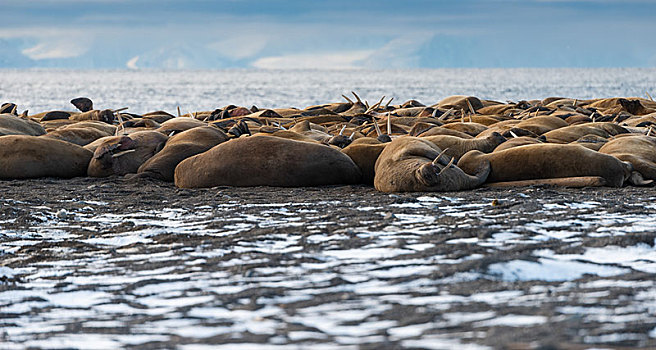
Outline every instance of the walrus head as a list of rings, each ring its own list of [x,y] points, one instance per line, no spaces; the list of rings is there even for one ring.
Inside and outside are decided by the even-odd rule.
[[[106,143],[100,147],[98,147],[94,153],[93,158],[99,160],[103,167],[107,169],[112,167],[113,159],[135,151],[135,149],[137,146],[137,142],[127,136],[122,136],[119,138],[117,138],[111,142]]]
[[[416,177],[419,181],[432,190],[441,191],[449,191],[462,190],[474,188],[479,186],[485,182],[491,170],[490,161],[482,162],[473,176],[467,174],[454,163],[454,157],[447,161],[449,157],[444,155],[447,150],[446,148],[437,156],[433,162],[426,163],[417,169]]]
[[[635,115],[641,114],[641,113],[644,109],[644,107],[639,100],[630,100],[622,98],[621,97],[618,101],[621,106],[625,110],[629,113]]]
[[[107,109],[98,112],[96,120],[104,122],[109,124],[113,124],[115,117],[114,111]]]

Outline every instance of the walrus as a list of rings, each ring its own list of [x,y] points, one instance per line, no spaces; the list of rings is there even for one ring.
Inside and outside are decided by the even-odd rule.
[[[104,122],[109,124],[113,124],[115,117],[114,111],[107,109],[103,110],[92,110],[85,112],[70,115],[69,119],[77,121],[99,121]]]
[[[519,136],[517,137],[513,137],[508,139],[504,142],[497,146],[492,152],[497,152],[512,148],[527,145],[544,143],[547,140],[543,138],[537,138],[526,136]]]
[[[453,123],[448,123],[441,126],[443,128],[451,129],[452,130],[456,130],[467,134],[473,137],[475,137],[488,128],[487,126],[480,124],[472,122],[451,122]]]
[[[88,150],[94,150],[93,157],[88,165],[88,175],[94,177],[106,177],[114,174],[119,175],[124,175],[130,173],[136,173],[139,167],[156,153],[162,149],[168,137],[156,131],[140,131],[129,135],[117,136],[110,136],[99,139],[85,146]]]
[[[37,136],[41,135],[46,134],[46,130],[38,123],[31,120],[32,119],[20,117],[12,114],[4,113],[0,115],[0,135],[22,135]]]
[[[169,182],[173,182],[175,167],[182,161],[187,158],[206,151],[217,145],[230,139],[231,138],[218,128],[210,126],[203,126],[194,128],[184,131],[169,138],[162,150],[157,153],[145,162],[138,168],[137,173],[142,177],[149,177],[158,179]]]
[[[365,137],[358,139],[346,147],[342,149],[342,152],[349,156],[358,167],[362,174],[362,183],[373,185],[374,181],[376,161],[384,149],[389,143],[384,143],[373,137]]]
[[[104,132],[98,129],[90,127],[83,127],[73,128],[70,127],[66,128],[60,128],[47,133],[47,134],[40,136],[45,137],[58,139],[64,141],[70,142],[80,146],[84,146],[100,138],[113,135],[112,134]]]
[[[186,130],[197,127],[205,126],[209,125],[206,122],[200,121],[193,118],[181,117],[176,117],[178,118],[173,118],[161,123],[160,127],[156,130],[166,135],[170,135],[172,133],[179,133]]]
[[[580,145],[570,144],[538,144],[516,147],[487,154],[475,150],[469,152],[462,157],[458,163],[459,167],[469,174],[474,174],[486,163],[492,167],[487,182],[498,182],[539,179],[596,176],[603,177],[606,181],[608,186],[621,187],[631,174],[632,167],[630,163],[621,161],[612,156],[593,151]]]
[[[474,176],[467,174],[453,164],[453,159],[449,160],[440,149],[431,142],[421,138],[408,136],[400,136],[387,145],[378,158],[375,167],[374,187],[379,191],[390,192],[437,191],[453,191],[471,189],[479,186],[484,183],[490,171],[489,163],[480,162],[480,167],[476,169]]]
[[[56,139],[22,135],[0,136],[0,179],[21,179],[47,177],[69,178],[87,175],[87,166],[93,153],[77,145]]]
[[[656,138],[643,135],[632,135],[614,139],[604,144],[599,150],[600,153],[611,155],[623,161],[631,163],[634,169],[641,174],[643,178],[651,180],[656,180]]]
[[[99,130],[106,134],[111,135],[115,134],[117,128],[113,125],[108,124],[103,122],[95,121],[84,121],[80,122],[76,122],[71,124],[63,125],[56,129],[79,128],[94,128]]]
[[[552,130],[560,128],[569,126],[569,123],[558,117],[552,116],[545,116],[543,115],[526,119],[515,125],[515,127],[527,130],[532,132],[538,135],[541,135]]]
[[[448,109],[452,108],[456,110],[462,110],[473,112],[479,109],[484,107],[482,101],[476,97],[472,96],[453,95],[445,98],[440,101],[435,105],[431,106],[444,109]],[[470,108],[474,110],[470,111]]]
[[[175,168],[175,186],[183,188],[193,188],[212,187],[221,185],[236,186],[265,186],[296,187],[359,183],[361,179],[361,172],[355,163],[345,154],[329,146],[264,135],[246,136],[219,144],[208,151],[186,159]]]
[[[495,132],[484,138],[463,139],[458,137],[447,135],[438,135],[422,137],[424,139],[433,143],[441,149],[445,150],[445,154],[451,157],[454,157],[457,162],[466,152],[473,150],[478,150],[484,153],[490,153],[499,145],[507,140],[500,133]]]

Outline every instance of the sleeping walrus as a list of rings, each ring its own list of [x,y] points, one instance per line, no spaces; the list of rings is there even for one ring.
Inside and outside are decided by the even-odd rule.
[[[69,178],[87,175],[87,166],[92,156],[92,152],[72,143],[50,138],[22,135],[0,136],[0,179],[19,179],[49,177]]]
[[[208,151],[186,159],[175,168],[175,185],[184,188],[212,187],[221,185],[236,186],[270,186],[293,187],[359,183],[361,176],[360,171],[356,165],[347,155],[329,146],[265,135],[238,138],[219,144]]]
[[[621,187],[631,174],[631,163],[623,162],[614,157],[594,151],[579,145],[571,144],[535,144],[521,146],[486,154],[479,151],[470,151],[461,158],[457,165],[467,173],[473,174],[483,165],[488,164],[492,167],[487,182],[497,182],[544,179],[597,176],[603,178],[607,186]]]
[[[387,145],[378,158],[375,168],[374,186],[378,191],[389,192],[434,191],[455,191],[475,188],[485,182],[490,170],[489,163],[481,163],[474,176],[469,175],[453,164],[453,159],[449,160],[442,150],[431,142],[421,138],[406,136],[397,138]]]

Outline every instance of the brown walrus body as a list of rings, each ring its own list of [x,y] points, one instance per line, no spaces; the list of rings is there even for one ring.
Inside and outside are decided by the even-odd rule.
[[[352,184],[360,182],[361,174],[357,166],[347,155],[329,146],[264,135],[258,135],[231,140],[214,147],[208,151],[182,161],[175,169],[175,183],[177,187],[190,188],[211,187],[220,185],[239,186],[269,186],[292,187],[329,185],[336,184]]]
[[[219,144],[230,139],[226,134],[216,127],[205,126],[190,129],[173,136],[167,141],[163,149],[145,162],[139,168],[137,173],[146,176],[170,182],[174,181],[174,175],[175,167],[182,161],[187,158],[206,151]]]
[[[95,128],[89,127],[72,128],[59,128],[44,135],[42,137],[52,138],[73,143],[80,146],[84,146],[102,137],[111,136],[111,134],[107,133]]]
[[[483,163],[474,176],[468,175],[459,168],[448,161],[448,157],[441,154],[441,150],[431,142],[417,137],[404,136],[396,139],[386,146],[376,162],[374,184],[377,190],[385,192],[439,191],[453,191],[471,189],[479,186],[484,183],[489,171],[489,163]]]
[[[34,136],[18,135],[0,136],[0,179],[18,179],[48,177],[70,178],[87,175],[87,166],[92,156],[92,152],[71,143],[54,139]]]
[[[466,153],[472,150],[478,150],[484,153],[490,153],[499,145],[506,141],[506,138],[495,132],[484,138],[464,139],[454,136],[444,135],[440,135],[421,137],[435,144],[441,149],[445,150],[445,154],[456,158],[456,161]]]
[[[640,173],[645,179],[656,180],[656,138],[643,135],[636,135],[617,138],[606,143],[599,149],[599,153],[609,154],[621,160],[631,163],[634,169]]]
[[[0,114],[0,136],[7,135],[22,135],[37,136],[42,135],[46,133],[45,129],[38,123],[33,121],[28,118],[24,118],[7,113],[2,113],[4,114]]]
[[[606,180],[608,186],[621,187],[631,173],[631,167],[629,163],[623,162],[614,157],[594,151],[579,145],[545,144],[537,144],[512,148],[502,151],[485,154],[479,151],[471,151],[464,155],[458,162],[458,166],[468,173],[474,173],[482,164],[491,164],[491,171],[487,181],[492,182],[514,181],[523,180],[588,176],[600,176]]]
[[[112,175],[124,175],[130,173],[136,173],[139,167],[161,149],[168,138],[161,133],[154,131],[140,131],[129,135],[117,136],[110,136],[99,139],[84,147],[90,150],[94,150],[93,157],[89,163],[88,171],[88,175],[94,177],[106,177]]]
[[[342,152],[349,156],[359,168],[362,173],[362,183],[367,184],[373,184],[375,175],[375,165],[378,158],[388,143],[382,143],[375,138],[367,137],[359,139],[343,149]]]

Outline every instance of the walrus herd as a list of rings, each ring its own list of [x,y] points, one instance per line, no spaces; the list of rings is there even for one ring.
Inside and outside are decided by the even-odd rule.
[[[147,177],[170,182],[183,189],[220,186],[276,186],[289,187],[346,184],[368,184],[383,192],[468,190],[481,186],[518,186],[545,184],[576,187],[601,186],[650,185],[656,177],[656,103],[650,98],[613,98],[582,100],[560,97],[504,103],[470,96],[451,96],[429,106],[412,99],[396,106],[383,98],[371,105],[353,92],[354,99],[342,95],[346,101],[299,108],[261,108],[230,105],[213,110],[173,115],[163,111],[136,114],[127,112],[127,108],[95,110],[90,98],[80,97],[70,101],[79,111],[47,111],[31,115],[26,111],[19,115],[15,103],[5,103],[0,108],[0,179],[96,177],[119,175],[130,179]]]

